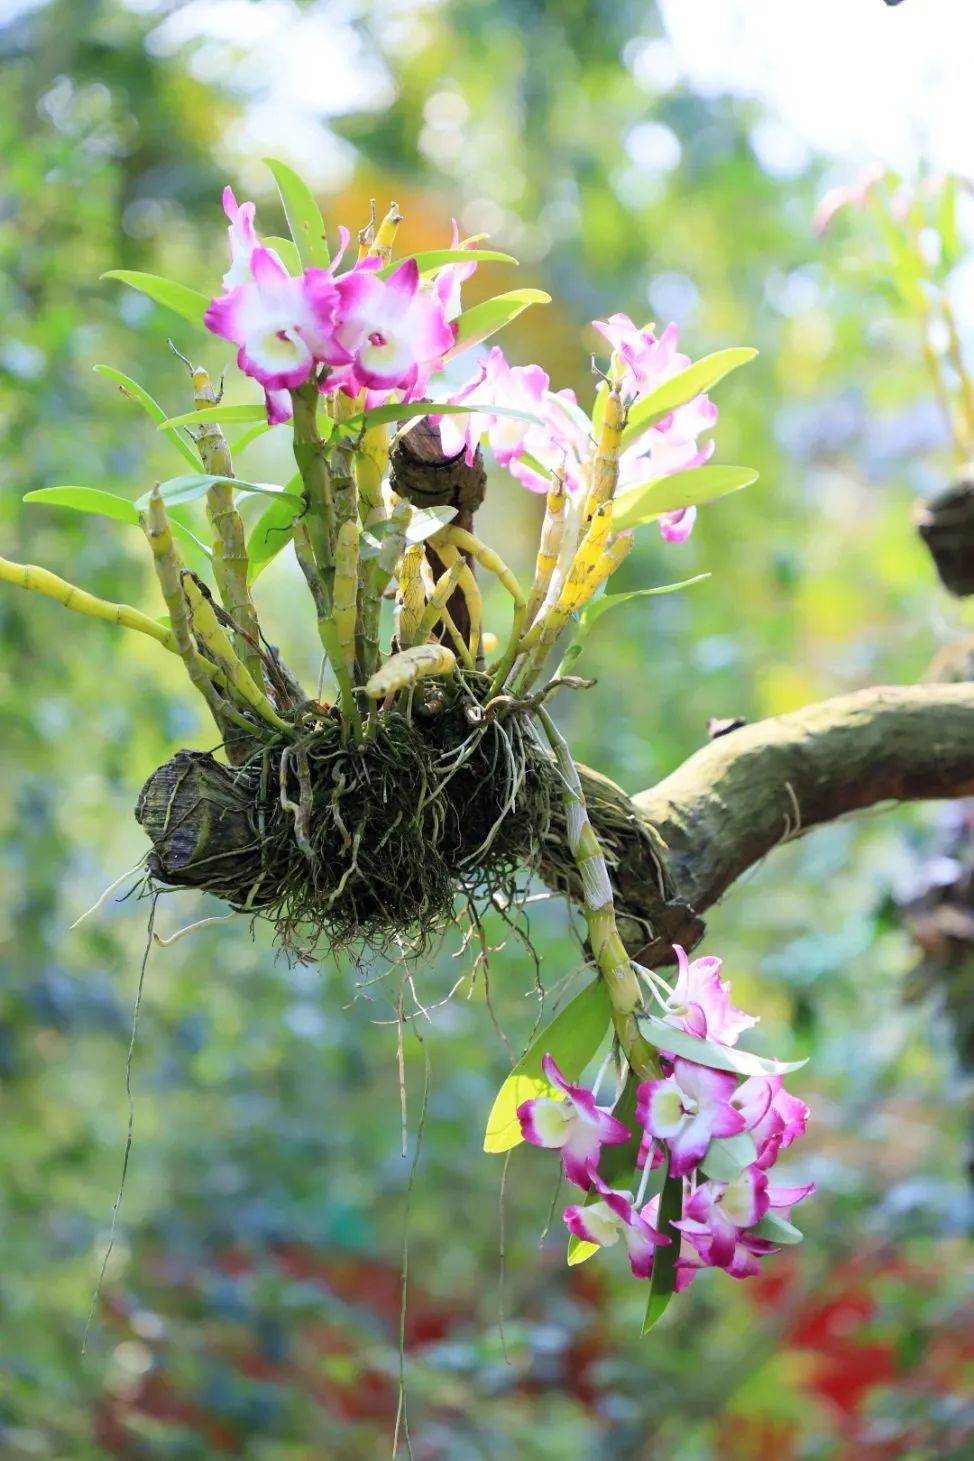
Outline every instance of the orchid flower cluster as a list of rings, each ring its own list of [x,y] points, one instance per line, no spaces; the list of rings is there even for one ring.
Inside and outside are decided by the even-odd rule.
[[[633,1275],[651,1279],[660,1250],[679,1244],[679,1253],[669,1255],[675,1293],[686,1288],[702,1268],[719,1268],[738,1280],[758,1274],[761,1259],[801,1236],[790,1222],[792,1208],[814,1190],[814,1184],[773,1186],[769,1175],[779,1155],[805,1132],[809,1112],[804,1103],[784,1090],[780,1073],[757,1073],[741,1078],[731,1067],[747,1069],[754,1056],[721,1058],[756,1021],[731,1004],[729,982],[721,979],[721,961],[713,956],[691,960],[677,946],[678,976],[672,989],[646,970],[644,975],[660,1010],[652,1034],[661,1046],[661,1077],[640,1083],[635,1090],[634,1120],[620,1120],[618,1110],[598,1105],[597,1092],[568,1081],[549,1051],[541,1059],[542,1074],[552,1092],[523,1101],[516,1110],[523,1140],[560,1153],[566,1178],[587,1193],[586,1202],[569,1205],[562,1215],[572,1237],[569,1261],[580,1261],[598,1248],[624,1244]],[[636,1142],[635,1169],[640,1175],[636,1196],[600,1176],[604,1147],[625,1146],[631,1151]],[[670,1235],[660,1229],[663,1180],[676,1185],[679,1209],[669,1213]],[[666,1028],[670,1028],[674,1051],[666,1051]]]
[[[655,521],[666,542],[682,543],[693,529],[698,506],[755,481],[749,468],[710,465],[717,412],[708,391],[756,353],[743,347],[720,350],[694,363],[679,350],[676,328],[639,327],[621,311],[593,324],[606,349],[590,414],[568,389],[553,389],[541,365],[511,365],[491,337],[529,306],[550,302],[540,289],[512,290],[465,307],[462,290],[482,265],[517,262],[454,227],[445,247],[392,260],[401,217],[394,203],[380,224],[373,217],[352,248],[350,230],[340,226],[334,258],[313,192],[289,167],[270,161],[292,238],[260,237],[255,204],[223,191],[230,260],[213,297],[158,276],[118,269],[112,276],[235,346],[237,367],[262,390],[263,404],[226,404],[202,367],[192,369],[195,410],[168,417],[139,384],[111,367],[99,367],[152,416],[194,471],[162,482],[133,503],[97,488],[59,487],[32,492],[28,498],[141,525],[150,541],[170,628],[126,605],[107,605],[39,568],[0,561],[0,578],[150,635],[180,657],[225,735],[240,729],[265,742],[288,732],[301,705],[264,651],[253,587],[258,574],[289,545],[307,582],[321,645],[335,681],[340,721],[356,739],[376,707],[424,677],[485,674],[487,692],[523,697],[535,688],[560,640],[575,628],[567,659],[578,653],[587,607],[632,550],[634,528]],[[455,521],[456,507],[424,507],[395,491],[393,451],[424,416],[438,429],[443,459],[473,462],[482,443],[515,481],[546,499],[532,584],[523,588],[497,551]],[[234,448],[238,452],[263,431],[290,426],[297,476],[283,485],[242,479],[222,426],[260,420]],[[507,637],[486,634],[476,567],[497,579],[514,603]],[[449,389],[443,369],[469,350],[478,354],[465,382]],[[213,543],[202,542],[185,508],[204,498]],[[238,505],[256,494],[274,499],[249,531]],[[392,643],[381,644],[382,601],[396,598]],[[202,559],[223,605],[211,615],[212,594],[197,577]],[[449,608],[458,595],[466,607],[459,626]]]

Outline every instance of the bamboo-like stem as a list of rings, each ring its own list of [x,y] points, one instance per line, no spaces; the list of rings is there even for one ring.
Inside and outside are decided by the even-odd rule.
[[[410,647],[414,643],[426,603],[426,593],[423,580],[423,568],[426,562],[422,544],[415,544],[405,550],[400,560],[396,615],[396,639],[398,649]]]
[[[532,625],[539,609],[545,600],[559,554],[565,530],[568,511],[568,500],[563,477],[556,475],[547,494],[545,514],[541,530],[533,583],[529,596],[525,622],[528,627]]]
[[[460,566],[455,585],[462,593],[469,620],[469,656],[475,664],[479,654],[483,617],[483,605],[478,583],[469,565],[455,546],[439,538],[434,548],[445,569],[451,569],[456,562]],[[441,614],[445,625],[448,618]]]
[[[389,210],[376,231],[374,239],[367,251],[368,256],[377,257],[381,259],[384,264],[389,262],[398,229],[403,220],[403,216],[399,211],[397,203],[391,201]]]
[[[459,554],[436,583],[417,626],[415,640],[416,644],[423,644],[431,635],[458,583],[464,566],[464,561]]]
[[[440,554],[442,546],[449,545],[474,558],[486,571],[494,574],[512,597],[514,604],[512,625],[507,644],[493,672],[491,693],[496,693],[503,685],[517,655],[527,607],[527,601],[516,577],[496,552],[467,530],[453,525],[448,525],[430,539],[431,546]]]
[[[412,506],[408,501],[400,500],[394,509],[377,555],[363,563],[358,605],[358,623],[356,639],[356,655],[363,679],[371,678],[380,662],[379,633],[382,597],[395,572],[406,545],[406,531],[412,515]]]
[[[254,681],[246,666],[237,656],[234,645],[220,624],[207,593],[188,570],[184,570],[181,576],[183,589],[190,607],[193,629],[197,639],[223,671],[228,689],[243,707],[252,710],[276,730],[288,733],[293,728],[279,716],[267,697]]]
[[[259,688],[263,683],[259,624],[248,581],[249,564],[244,524],[235,504],[234,487],[227,482],[211,485],[207,492],[206,509],[212,532],[213,572],[223,606],[238,630],[233,637],[235,653]],[[196,443],[206,474],[231,478],[234,474],[229,446],[218,423],[203,423],[197,432]],[[196,367],[192,376],[195,407],[201,409],[218,402],[219,397],[204,368]]]
[[[613,499],[618,483],[622,436],[626,423],[626,412],[622,404],[619,388],[613,385],[605,399],[595,455],[592,464],[590,489],[585,510],[585,520],[591,519],[599,508]]]
[[[537,715],[555,759],[562,782],[568,844],[579,875],[582,894],[582,910],[586,921],[591,948],[609,999],[615,1032],[624,1055],[639,1079],[656,1079],[662,1074],[658,1053],[646,1042],[639,1029],[638,1015],[644,1006],[638,976],[617,929],[612,886],[603,850],[591,824],[579,775],[568,746],[546,710],[539,706]]]
[[[191,682],[205,700],[221,730],[225,730],[224,704],[214,687],[204,659],[200,654],[193,636],[188,605],[182,583],[183,564],[174,543],[171,527],[161,494],[156,487],[150,497],[148,507],[142,518],[143,529],[152,551],[156,574],[169,615],[176,648],[185,666]]]
[[[76,586],[38,565],[20,563],[0,557],[0,581],[49,598],[73,612],[135,630],[153,639],[175,655],[179,653],[173,632],[136,608],[127,604],[104,600]]]
[[[381,487],[388,467],[389,455],[389,429],[387,424],[381,423],[367,428],[363,433],[355,455],[355,472],[359,501],[359,512],[363,526],[368,527],[384,515]]]
[[[333,613],[338,648],[346,673],[354,680],[356,664],[356,618],[359,560],[359,533],[357,521],[347,520],[340,524],[337,542]]]
[[[316,567],[321,580],[326,605],[329,611],[333,600],[334,559],[336,532],[335,511],[326,443],[322,440],[317,423],[318,388],[313,380],[291,393],[293,405],[293,452],[302,480],[307,508],[305,520]]]
[[[361,739],[362,727],[361,716],[355,699],[351,677],[343,661],[331,608],[327,601],[312,549],[306,520],[299,519],[295,521],[293,538],[296,558],[307,582],[314,602],[319,639],[330,663],[338,685],[342,713],[357,739]]]

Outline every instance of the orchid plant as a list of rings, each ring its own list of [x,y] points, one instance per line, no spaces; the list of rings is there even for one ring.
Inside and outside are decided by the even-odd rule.
[[[161,277],[120,270],[110,275],[235,347],[237,367],[261,392],[254,405],[227,405],[202,368],[192,367],[194,409],[170,416],[135,382],[110,366],[99,368],[152,417],[191,471],[161,482],[135,501],[96,488],[69,486],[33,490],[27,498],[140,526],[149,543],[167,617],[99,599],[40,567],[0,560],[0,579],[55,599],[70,609],[143,632],[180,657],[227,743],[278,751],[282,802],[294,815],[294,840],[308,852],[302,809],[286,800],[284,761],[301,755],[325,717],[351,747],[363,747],[420,681],[461,679],[481,705],[517,707],[556,772],[596,977],[541,1033],[504,1084],[488,1122],[486,1150],[503,1151],[521,1141],[560,1152],[566,1177],[587,1195],[565,1211],[573,1263],[622,1240],[634,1275],[651,1283],[647,1327],[703,1266],[745,1277],[778,1245],[798,1240],[789,1211],[811,1187],[769,1187],[768,1170],[805,1126],[807,1108],[780,1088],[789,1066],[736,1050],[736,1039],[755,1021],[732,1006],[717,958],[688,959],[681,949],[674,985],[634,963],[616,928],[612,882],[570,752],[542,701],[580,652],[587,627],[623,596],[606,593],[607,582],[632,548],[634,529],[653,522],[669,545],[687,540],[699,506],[756,480],[750,469],[710,463],[717,409],[707,393],[756,352],[725,348],[694,363],[679,350],[676,327],[639,326],[621,312],[593,324],[605,348],[588,411],[537,364],[511,365],[490,338],[528,307],[549,300],[537,289],[516,289],[464,308],[461,290],[481,264],[515,262],[456,229],[444,248],[391,259],[401,219],[396,206],[352,240],[342,227],[334,258],[311,190],[283,163],[271,163],[292,237],[259,237],[253,203],[224,191],[230,262],[213,297]],[[444,458],[473,464],[484,445],[510,480],[546,498],[532,583],[524,588],[494,548],[454,521],[455,508],[419,508],[393,490],[389,460],[422,417],[437,428]],[[304,698],[261,633],[255,586],[261,571],[288,546],[294,551],[338,697],[334,707]],[[248,426],[238,450],[266,430],[290,432],[296,472],[284,485],[237,477],[223,426]],[[512,601],[510,628],[491,651],[473,564],[499,581]],[[455,389],[443,386],[442,368],[464,353],[471,357],[469,374]],[[610,1050],[593,1090],[578,1082],[606,1039]],[[382,645],[382,602],[397,599],[392,641]],[[270,500],[248,531],[239,507],[255,496]],[[185,506],[204,501],[210,541],[203,541]],[[617,1073],[614,1102],[598,1104],[608,1066]],[[461,629],[448,611],[455,592],[468,609]]]

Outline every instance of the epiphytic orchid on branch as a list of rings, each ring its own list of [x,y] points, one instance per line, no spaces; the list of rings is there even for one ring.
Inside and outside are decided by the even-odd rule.
[[[182,458],[180,474],[122,499],[93,486],[59,486],[28,494],[30,500],[97,514],[143,530],[167,617],[98,599],[42,568],[0,560],[0,579],[141,632],[178,656],[219,729],[224,758],[183,751],[145,783],[136,813],[153,843],[146,870],[152,883],[201,888],[271,922],[290,955],[309,959],[323,936],[328,946],[421,942],[453,917],[458,895],[474,910],[554,856],[579,888],[596,980],[544,1030],[504,1085],[488,1127],[487,1149],[503,1151],[522,1139],[559,1152],[568,1177],[588,1194],[564,1214],[573,1238],[570,1262],[621,1240],[637,1277],[650,1279],[649,1318],[703,1265],[741,1275],[797,1232],[782,1215],[798,1197],[772,1195],[766,1171],[804,1125],[805,1108],[780,1090],[781,1066],[733,1048],[753,1020],[732,1006],[716,959],[685,959],[674,987],[633,962],[617,931],[612,880],[572,756],[543,703],[562,681],[550,673],[560,646],[570,665],[597,610],[670,584],[603,598],[605,585],[632,548],[634,529],[654,521],[669,544],[686,540],[699,506],[755,480],[750,469],[711,464],[717,410],[708,393],[755,352],[730,348],[694,362],[679,351],[675,328],[639,327],[620,312],[594,324],[606,347],[588,411],[537,364],[510,364],[490,337],[546,294],[526,287],[463,308],[462,288],[481,264],[514,262],[457,232],[443,248],[393,259],[401,218],[397,206],[362,230],[355,250],[344,227],[333,257],[314,195],[285,164],[271,163],[292,238],[261,238],[254,204],[224,191],[230,260],[212,295],[160,277],[115,270],[116,277],[201,330],[233,345],[237,367],[263,391],[262,404],[225,405],[203,367],[191,366],[193,410],[169,414],[128,376],[102,368],[152,418]],[[258,575],[286,546],[292,548],[337,697],[333,705],[306,692],[262,632]],[[510,485],[545,494],[533,580],[524,586],[472,523],[483,493],[485,444]],[[283,483],[239,479],[223,426],[247,424],[243,444],[267,430],[289,432],[296,471]],[[607,1037],[620,1091],[610,1108],[578,1080]],[[497,639],[486,634],[478,572],[496,580],[510,601],[510,623]],[[440,380],[444,364],[469,353],[469,378],[451,391]],[[255,496],[266,504],[248,533],[240,507]],[[565,841],[552,849],[553,812]]]

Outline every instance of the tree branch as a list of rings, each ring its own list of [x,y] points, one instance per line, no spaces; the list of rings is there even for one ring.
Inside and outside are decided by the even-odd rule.
[[[974,685],[966,683],[874,688],[831,699],[796,712],[739,728],[706,745],[663,781],[629,799],[611,783],[589,771],[582,777],[595,829],[615,858],[614,876],[624,938],[642,962],[659,965],[672,961],[671,944],[694,945],[705,930],[700,914],[715,903],[733,882],[775,847],[817,826],[882,802],[953,798],[974,794]],[[542,867],[542,875],[571,892],[563,867]]]

